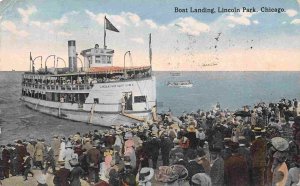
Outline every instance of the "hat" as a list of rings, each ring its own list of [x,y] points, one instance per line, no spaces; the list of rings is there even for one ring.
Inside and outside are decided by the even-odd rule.
[[[265,129],[263,129],[259,127],[256,127],[251,131],[259,133],[265,132]]]
[[[288,141],[281,137],[275,137],[271,139],[271,142],[274,148],[279,151],[284,151],[288,149],[289,148],[289,144]]]
[[[119,128],[118,131],[117,129],[115,133],[118,134],[122,134],[122,132]]]
[[[212,185],[211,180],[211,178],[207,175],[204,173],[198,173],[194,175],[193,174],[191,182],[196,185],[204,185],[202,186]]]
[[[195,129],[195,125],[191,124],[190,124],[187,129],[188,132],[195,132],[196,130]],[[193,123],[193,122],[192,121],[192,123]]]
[[[113,150],[109,149],[106,149],[105,153],[104,151],[104,156],[108,156],[113,154]]]
[[[44,176],[42,175],[40,175],[40,176],[36,178],[37,182],[41,184],[46,184],[46,180]]]
[[[174,173],[178,176],[178,180],[185,180],[188,176],[188,170],[182,165],[172,165],[171,168]]]
[[[126,132],[124,138],[125,139],[129,139],[133,137],[131,132]]]
[[[151,180],[154,175],[154,170],[151,168],[147,167],[143,167],[138,174],[139,182],[142,183],[148,182],[151,181]]]
[[[175,173],[170,166],[160,166],[158,172],[155,173],[155,180],[160,182],[167,183],[172,183],[179,179],[177,178],[180,177],[176,174]]]

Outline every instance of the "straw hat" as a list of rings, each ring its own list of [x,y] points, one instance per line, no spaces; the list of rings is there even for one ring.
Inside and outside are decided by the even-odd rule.
[[[139,182],[142,183],[148,182],[151,181],[151,180],[154,175],[154,170],[151,168],[147,167],[143,167],[138,174]]]
[[[104,152],[104,155],[105,157],[113,154],[113,150],[109,149],[105,149],[107,150]]]
[[[192,125],[190,124],[187,129],[188,132],[195,132],[196,131],[195,126],[196,125]]]
[[[122,134],[122,132],[119,128],[118,131],[117,129],[115,133],[118,134]]]
[[[288,149],[289,148],[289,144],[288,141],[281,137],[275,137],[271,139],[271,142],[274,148],[279,151],[284,151]]]
[[[259,127],[255,127],[252,131],[254,132],[261,133],[265,132],[265,129],[263,129]]]

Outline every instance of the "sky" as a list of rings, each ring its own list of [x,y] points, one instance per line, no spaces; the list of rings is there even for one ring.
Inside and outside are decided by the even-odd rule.
[[[125,51],[131,51],[131,58],[126,60],[127,66],[136,66],[149,65],[149,33],[152,35],[153,70],[196,71],[300,71],[300,0],[217,0],[105,0],[0,0],[0,71],[9,71],[13,70],[24,71],[29,70],[29,55],[31,51],[33,58],[43,56],[42,67],[48,55],[55,55],[67,61],[68,57],[67,40],[76,40],[76,48],[78,53],[85,49],[92,48],[97,44],[103,47],[104,17],[105,15],[120,32],[107,31],[106,41],[108,48],[115,50],[114,66],[123,66]],[[175,7],[182,9],[198,8],[214,8],[216,12],[218,8],[241,9],[241,12],[221,13],[222,12],[211,13],[175,12]],[[284,12],[262,12],[261,7],[272,8],[283,8]],[[242,7],[255,8],[257,12],[242,12]],[[35,60],[36,69],[41,66],[41,57]],[[47,67],[51,66],[52,60],[51,56],[47,62]],[[65,63],[59,62],[59,66],[63,67]]]

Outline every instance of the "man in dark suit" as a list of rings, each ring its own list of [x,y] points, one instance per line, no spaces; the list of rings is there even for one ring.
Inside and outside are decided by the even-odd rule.
[[[9,178],[9,172],[10,164],[9,166],[10,155],[9,150],[6,148],[8,147],[3,145],[2,156],[1,158],[3,162],[3,174],[4,178]]]
[[[193,176],[194,175],[198,173],[205,173],[205,171],[202,165],[197,162],[197,151],[192,149],[190,149],[187,151],[187,155],[186,155],[188,160],[187,167],[186,167],[188,171],[189,182],[191,186],[191,180]]]
[[[251,147],[250,148],[250,152],[252,163],[252,183],[256,186],[264,186],[265,184],[264,177],[265,177],[266,157],[266,152],[267,154],[266,148],[267,144],[265,139],[261,136],[263,131],[261,128],[257,127],[254,128],[255,135],[255,139],[252,143]]]
[[[87,160],[89,167],[88,171],[89,173],[89,183],[93,182],[96,183],[99,181],[99,173],[98,175],[99,170],[100,156],[100,152],[97,148],[96,149],[97,145],[96,143],[93,143],[93,148],[87,151]]]
[[[31,170],[31,161],[30,154],[28,153],[26,153],[24,159],[24,164],[23,162],[22,166],[24,170],[24,181],[26,181],[29,173],[33,176],[33,172]]]
[[[55,169],[55,164],[56,166],[55,159],[54,151],[51,146],[48,146],[47,149],[45,160],[46,166],[44,170],[43,169],[44,174],[46,174],[50,166],[52,169],[53,174],[54,174],[56,170]]]
[[[241,185],[245,186],[249,186],[249,173],[247,163],[244,157],[238,153],[239,144],[235,142],[230,143],[230,147],[232,151],[232,155],[225,160],[224,161],[224,177],[225,185],[228,186],[241,186]]]
[[[61,165],[60,163],[60,168],[54,175],[54,177],[53,182],[55,186],[70,186],[68,179],[69,179],[70,171],[70,170],[65,168],[64,165],[64,163],[62,163]]]
[[[25,154],[27,153],[26,147],[23,144],[21,140],[18,140],[16,144],[16,151],[17,157],[16,155],[17,167],[17,174],[22,174],[20,173],[24,172],[23,166],[22,165],[24,161]]]

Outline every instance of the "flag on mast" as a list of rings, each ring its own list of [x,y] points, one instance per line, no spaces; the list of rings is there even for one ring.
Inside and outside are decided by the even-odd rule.
[[[120,31],[105,17],[105,25],[106,29],[111,31],[118,32]]]

